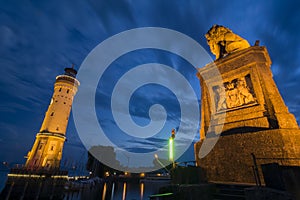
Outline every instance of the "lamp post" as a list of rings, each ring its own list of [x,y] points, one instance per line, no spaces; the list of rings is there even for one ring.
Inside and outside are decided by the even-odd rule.
[[[166,166],[162,164],[164,163],[160,163],[162,162],[160,161],[157,154],[153,155],[155,156],[155,158],[160,165],[169,173],[171,172],[165,167]]]
[[[172,167],[173,169],[175,168],[174,155],[174,145],[175,133],[175,129],[172,129],[171,137],[169,139],[169,159],[172,163]]]

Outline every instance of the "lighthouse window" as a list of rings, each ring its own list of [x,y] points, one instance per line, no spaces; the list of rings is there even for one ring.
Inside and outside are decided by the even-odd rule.
[[[39,150],[41,150],[43,145],[41,144],[40,143]]]
[[[61,89],[60,87],[59,92],[61,92],[62,88]]]
[[[52,117],[54,114],[54,112],[52,112],[51,115]]]
[[[69,93],[69,89],[67,89],[67,93]]]
[[[63,103],[66,104],[66,102]]]
[[[54,146],[51,146],[51,149],[49,150],[53,151],[54,150]]]

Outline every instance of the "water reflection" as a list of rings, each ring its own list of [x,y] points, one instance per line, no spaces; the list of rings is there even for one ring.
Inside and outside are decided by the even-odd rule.
[[[114,198],[114,193],[115,187],[115,183],[113,182],[111,196],[111,200],[115,199]]]
[[[108,183],[104,183],[103,191],[102,196],[102,200],[105,200],[106,196],[107,184]]]
[[[158,193],[159,188],[168,185],[170,182],[170,180],[148,180],[144,179],[138,180],[106,180],[106,181],[99,179],[84,185],[81,190],[75,191],[70,191],[66,193],[65,200],[96,199],[100,199],[102,196],[102,200],[129,200],[133,199],[138,200],[148,199],[150,195]]]
[[[126,184],[127,186],[126,182],[124,182],[123,191],[123,193],[122,200],[126,200]]]
[[[140,192],[141,200],[143,199],[144,191],[144,184],[145,183],[141,182],[140,187]]]

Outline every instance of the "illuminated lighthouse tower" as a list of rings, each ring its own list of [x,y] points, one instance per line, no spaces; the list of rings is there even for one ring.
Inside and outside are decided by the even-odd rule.
[[[77,71],[73,68],[65,68],[65,74],[56,77],[56,81],[54,85],[54,92],[39,133],[36,135],[36,139],[32,148],[27,155],[27,159],[25,167],[28,169],[46,168],[50,169],[59,168],[62,155],[63,146],[66,139],[65,135],[72,104],[75,95],[78,87],[80,83],[76,78]]]

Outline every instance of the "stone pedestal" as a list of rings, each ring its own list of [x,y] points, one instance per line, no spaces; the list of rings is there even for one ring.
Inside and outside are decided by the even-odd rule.
[[[197,159],[197,164],[203,168],[206,172],[208,181],[225,182],[256,183],[255,182],[253,167],[254,165],[251,153],[254,153],[258,165],[269,163],[279,163],[280,165],[295,166],[300,166],[300,161],[299,157],[300,153],[300,147],[299,143],[300,139],[300,131],[296,129],[285,130],[277,129],[275,130],[269,130],[245,133],[238,133],[226,135],[222,135],[210,153],[205,157],[201,159]],[[202,143],[201,141],[195,144],[195,152],[199,152]],[[263,180],[261,168],[259,168],[260,179]]]
[[[288,110],[274,82],[270,68],[271,63],[266,47],[254,46],[243,50],[238,51],[205,66],[198,70],[198,76],[200,80],[202,97],[200,141],[195,144],[195,154],[197,165],[205,169],[208,177],[208,181],[223,181],[232,182],[255,183],[252,167],[253,163],[251,152],[257,157],[257,163],[260,164],[275,162],[284,165],[300,166],[300,132],[295,117]],[[204,158],[200,159],[198,155],[200,147],[204,140],[212,140],[220,134],[218,141],[210,153]],[[213,72],[216,66],[220,73],[221,79]]]

